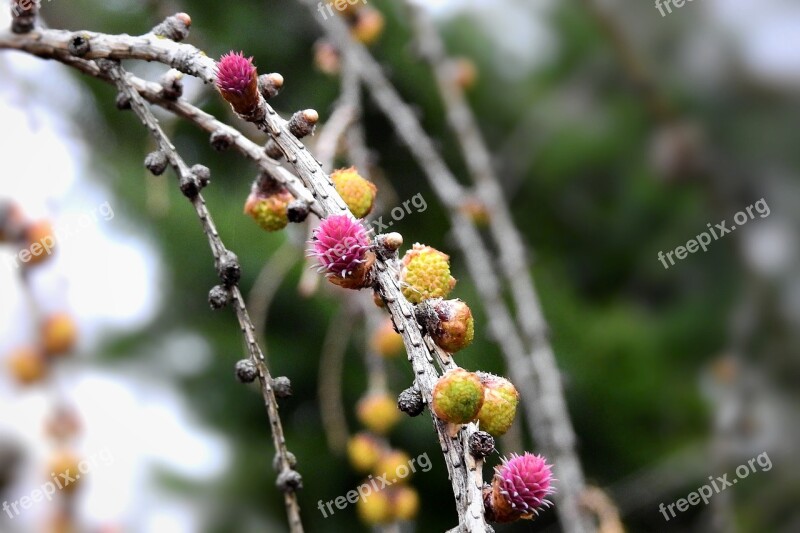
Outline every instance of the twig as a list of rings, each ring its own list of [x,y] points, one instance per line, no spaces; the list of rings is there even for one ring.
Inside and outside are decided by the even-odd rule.
[[[428,177],[434,191],[449,213],[453,231],[489,317],[489,325],[506,358],[512,380],[519,384],[529,423],[537,439],[554,462],[556,472],[562,484],[556,496],[558,512],[567,531],[580,532],[593,530],[580,506],[580,495],[584,485],[582,470],[574,449],[575,438],[561,388],[561,380],[553,354],[545,335],[546,328],[532,283],[521,241],[512,239],[518,234],[507,210],[502,207],[502,195],[496,183],[489,186],[486,200],[489,205],[496,206],[500,225],[495,227],[495,235],[504,249],[501,265],[512,286],[523,331],[532,349],[530,353],[521,341],[515,324],[502,299],[501,287],[487,251],[473,222],[459,210],[464,191],[407,104],[402,100],[367,50],[352,39],[341,21],[330,18],[322,26],[344,57],[355,66],[375,101],[393,125]],[[299,0],[310,8],[316,9],[312,0]]]
[[[84,57],[94,59],[142,59],[160,62],[210,83],[215,79],[215,62],[193,47],[154,37],[150,34],[137,37],[80,32],[89,45]],[[456,502],[460,525],[464,532],[483,532],[487,530],[483,510],[481,461],[475,460],[468,451],[467,438],[477,430],[475,424],[464,425],[454,438],[449,436],[445,424],[432,416],[445,459]],[[375,288],[385,301],[397,328],[401,332],[416,378],[416,383],[426,401],[430,403],[433,389],[439,377],[433,363],[433,356],[426,347],[420,328],[415,319],[412,305],[403,297],[399,284],[396,260],[380,257],[376,262]],[[317,201],[324,215],[351,214],[317,161],[290,131],[286,122],[261,98],[258,113],[251,117],[242,117],[269,133]],[[0,33],[0,48],[13,48],[44,57],[56,58],[69,63],[69,44],[74,33],[56,30],[41,30],[22,35]],[[260,352],[248,318],[243,325],[249,348]],[[236,287],[234,292],[238,317],[247,316],[240,291]],[[149,113],[136,89],[122,81],[127,92]],[[264,397],[272,419],[277,420],[276,404]],[[269,398],[273,396],[269,381],[263,379],[262,387]],[[288,465],[288,457],[279,453],[282,470]],[[279,439],[273,430],[273,438],[285,450],[282,435]],[[207,212],[202,202],[195,202],[206,216]],[[201,215],[205,226],[210,219]],[[287,504],[293,494],[286,492]],[[259,356],[259,367],[264,368]]]
[[[277,402],[271,384],[271,377],[260,348],[256,340],[254,327],[251,321],[238,285],[234,283],[229,289],[233,300],[233,306],[245,339],[250,358],[259,370],[259,380],[271,427],[271,433],[276,450],[279,478],[294,471],[295,460],[291,459],[286,444],[282,426],[278,412]],[[153,136],[159,148],[165,155],[177,174],[182,184],[189,180],[196,179],[187,165],[177,152],[160,127],[157,120],[135,88],[127,80],[126,72],[116,62],[109,60],[99,60],[98,64],[116,84],[119,91],[129,98],[134,111]],[[229,260],[230,254],[220,238],[210,213],[201,194],[198,192],[190,198],[208,239],[212,254],[219,269]],[[295,490],[296,486],[287,483],[283,488],[291,532],[302,533],[303,529]]]
[[[335,453],[340,454],[344,453],[349,435],[349,431],[342,401],[342,378],[344,362],[347,346],[351,334],[352,322],[345,309],[341,308],[330,323],[323,342],[319,366],[318,388],[319,404],[322,422],[329,448]]]

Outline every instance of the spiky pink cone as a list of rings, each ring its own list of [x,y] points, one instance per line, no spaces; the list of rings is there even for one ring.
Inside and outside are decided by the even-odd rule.
[[[546,498],[554,492],[551,468],[544,457],[526,452],[522,455],[512,454],[508,460],[504,458],[501,465],[496,468],[496,473],[492,481],[491,492],[485,493],[486,515],[488,520],[499,523],[515,521],[519,519],[530,519],[535,517],[541,508],[550,506],[551,502]]]
[[[369,238],[365,229],[360,223],[348,215],[332,215],[322,220],[318,228],[314,230],[311,242],[312,246],[311,255],[317,257],[323,272],[327,273],[329,281],[345,288],[358,289],[363,288],[369,285],[370,271],[376,256],[369,250],[370,246]]]
[[[225,100],[229,102],[236,112],[241,115],[251,115],[257,108],[259,103],[258,80],[257,70],[253,63],[253,57],[245,58],[242,52],[237,53],[231,52],[222,56],[217,64],[216,86]]]

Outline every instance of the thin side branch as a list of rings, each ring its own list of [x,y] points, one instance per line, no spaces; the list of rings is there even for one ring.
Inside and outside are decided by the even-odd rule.
[[[250,318],[241,291],[236,283],[229,288],[232,297],[234,309],[245,339],[250,359],[259,368],[259,380],[271,428],[271,433],[276,450],[279,477],[294,473],[295,460],[287,448],[275,396],[271,386],[272,379],[264,360],[264,356],[256,340],[255,330]],[[115,61],[103,60],[98,65],[116,85],[119,91],[129,98],[133,110],[151,133],[159,148],[166,156],[182,183],[195,179],[190,169],[162,130],[157,120],[135,88],[128,81],[126,72]],[[227,259],[229,252],[220,238],[212,217],[206,206],[202,195],[198,193],[190,198],[208,239],[212,254],[218,267]],[[286,486],[284,492],[291,533],[303,533],[303,528],[294,486]]]

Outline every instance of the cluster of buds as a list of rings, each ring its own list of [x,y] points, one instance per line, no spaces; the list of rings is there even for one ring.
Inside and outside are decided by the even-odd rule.
[[[353,166],[349,168],[336,170],[330,176],[335,188],[355,217],[360,219],[366,217],[372,210],[377,193],[377,189],[375,185],[361,176]]]
[[[384,439],[367,432],[361,432],[351,437],[347,446],[348,457],[353,468],[361,474],[371,473],[370,477],[359,487],[358,515],[365,524],[370,525],[386,524],[400,520],[412,520],[417,514],[419,507],[419,497],[416,490],[406,484],[414,470],[408,466],[413,464],[408,454],[401,450],[391,448]],[[385,479],[393,483],[391,487],[385,488],[374,483],[374,479]]]
[[[77,343],[78,335],[77,327],[72,316],[64,312],[58,312],[45,317],[41,322],[38,343],[31,346],[23,346],[15,349],[7,356],[7,365],[10,373],[19,384],[28,385],[40,382],[48,375],[51,364],[57,359],[64,356],[72,351]]]
[[[450,274],[449,256],[429,246],[416,243],[412,248],[406,252],[402,260],[402,268],[400,274],[403,295],[411,302],[416,304],[430,298],[444,298],[451,292],[457,282]]]
[[[446,300],[439,298],[435,298],[422,301],[416,308],[416,314],[419,322],[438,347],[450,353],[454,353],[463,349],[470,345],[474,337],[474,320],[470,309],[467,304],[458,299]]]
[[[432,396],[432,409],[437,418],[451,424],[458,425],[478,421],[481,429],[494,436],[504,435],[514,422],[518,400],[518,392],[510,381],[504,378],[485,373],[474,373],[458,368],[446,372],[438,381],[434,388]]]
[[[46,220],[31,221],[26,218],[20,208],[11,201],[0,201],[0,243],[11,243],[20,249],[12,264],[21,268],[27,268],[44,263],[51,257],[56,248],[56,236],[51,223]]]
[[[391,318],[386,317],[371,335],[370,342],[370,348],[376,354],[388,359],[396,357],[405,352],[402,336],[396,331]]]

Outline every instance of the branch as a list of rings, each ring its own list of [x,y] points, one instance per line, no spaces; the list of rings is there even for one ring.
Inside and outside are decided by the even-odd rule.
[[[87,45],[83,58],[100,59],[138,59],[160,62],[208,82],[215,81],[215,62],[195,48],[156,37],[152,34],[137,37],[80,32]],[[482,462],[471,457],[467,443],[468,439],[477,429],[474,423],[464,425],[455,436],[450,437],[444,423],[431,415],[444,455],[456,502],[461,529],[467,532],[483,532],[488,529],[484,517],[482,490]],[[376,262],[375,289],[385,301],[397,329],[402,335],[416,378],[416,383],[425,400],[430,404],[433,390],[439,376],[433,364],[434,356],[426,346],[411,304],[401,294],[396,257],[378,257]],[[319,163],[290,131],[287,123],[259,96],[258,108],[254,115],[240,118],[254,123],[269,134],[313,195],[324,215],[351,214]],[[70,63],[69,44],[75,34],[58,30],[40,30],[21,35],[0,33],[0,48],[12,48]],[[257,356],[258,366],[267,376],[249,319],[243,320],[246,314],[239,290],[235,288],[237,310],[249,347]],[[194,204],[207,230],[213,253],[219,253],[221,243],[214,243],[218,238],[199,194]],[[261,382],[274,431],[280,425],[269,380]],[[122,79],[118,84],[124,87],[129,98],[140,103],[139,107],[152,116],[133,87]],[[288,455],[279,453],[281,469],[285,472],[289,464]],[[277,446],[285,450],[282,434],[272,433]],[[185,164],[178,163],[179,175],[183,175]],[[298,506],[289,505],[290,518]],[[287,504],[294,494],[286,492]],[[154,117],[149,124],[157,126]]]
[[[429,179],[432,188],[448,211],[453,231],[489,317],[489,325],[505,356],[512,379],[519,386],[529,423],[538,441],[553,460],[562,488],[556,495],[557,507],[566,530],[574,533],[593,530],[580,506],[580,496],[584,486],[582,469],[575,450],[575,439],[561,385],[561,380],[552,350],[546,337],[546,327],[532,282],[522,242],[505,205],[498,182],[490,180],[481,181],[481,195],[486,197],[487,204],[496,208],[491,217],[499,219],[493,226],[493,233],[501,249],[501,266],[512,287],[519,319],[528,344],[532,346],[530,354],[521,341],[515,324],[503,301],[500,283],[496,275],[488,252],[473,221],[460,212],[460,202],[464,195],[463,189],[438,152],[411,109],[401,98],[365,47],[354,41],[341,20],[334,17],[320,24],[346,60],[356,68],[378,106],[382,110]],[[485,169],[490,164],[489,157],[480,155],[471,162]],[[313,10],[317,7],[312,0],[299,0]]]
[[[251,361],[258,367],[260,384],[267,411],[277,455],[278,481],[285,480],[282,488],[292,533],[302,533],[303,529],[295,490],[300,487],[299,475],[294,469],[295,460],[287,449],[278,410],[276,398],[271,385],[272,379],[255,336],[255,332],[238,285],[238,263],[222,242],[212,218],[199,191],[200,186],[197,178],[176,150],[161,128],[157,120],[135,88],[129,82],[125,71],[115,61],[101,60],[98,65],[116,85],[119,91],[130,99],[132,109],[151,133],[159,148],[165,155],[179,178],[182,191],[190,200],[201,222],[223,282],[227,283],[232,298],[236,315],[243,333]]]

